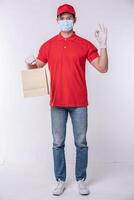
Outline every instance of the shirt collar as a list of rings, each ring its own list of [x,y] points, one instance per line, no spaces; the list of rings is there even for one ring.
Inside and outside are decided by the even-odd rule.
[[[68,40],[74,40],[76,38],[76,34],[74,30],[72,34],[72,35],[66,38],[67,41]],[[61,32],[59,32],[58,36],[57,34],[57,39],[60,40],[61,40],[65,39],[61,34]]]

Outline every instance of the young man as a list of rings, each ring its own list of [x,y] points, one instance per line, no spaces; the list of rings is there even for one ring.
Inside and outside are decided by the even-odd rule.
[[[50,96],[51,118],[52,127],[53,143],[53,151],[54,167],[55,177],[57,182],[57,186],[53,191],[53,195],[61,195],[65,189],[66,171],[66,163],[64,149],[65,145],[66,129],[67,117],[68,119],[68,112],[70,115],[73,127],[74,140],[76,148],[76,159],[75,172],[76,180],[78,184],[79,193],[82,195],[87,195],[90,193],[85,183],[85,180],[87,175],[86,171],[88,162],[88,149],[86,137],[88,121],[88,100],[86,83],[85,76],[85,65],[86,59],[90,62],[92,66],[96,68],[99,72],[103,73],[107,72],[108,68],[108,59],[106,46],[107,40],[107,31],[105,27],[100,25],[100,30],[95,31],[95,35],[99,43],[100,47],[100,56],[98,53],[98,49],[89,41],[77,35],[73,29],[73,27],[76,22],[76,13],[74,8],[71,5],[65,4],[58,7],[57,12],[57,20],[60,30],[59,34],[58,34],[41,45],[38,55],[36,59],[36,65],[29,64],[28,67],[29,69],[37,67],[43,67],[47,62],[49,67],[50,73]]]

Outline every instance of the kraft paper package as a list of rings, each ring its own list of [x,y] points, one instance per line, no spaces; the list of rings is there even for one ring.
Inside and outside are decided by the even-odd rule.
[[[29,97],[40,96],[49,95],[50,91],[49,93],[49,87],[47,73],[46,69],[43,67],[44,68],[39,68],[23,70],[21,72],[22,79],[23,93],[24,97]]]

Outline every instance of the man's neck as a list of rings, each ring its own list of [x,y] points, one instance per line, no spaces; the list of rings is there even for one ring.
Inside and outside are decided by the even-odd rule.
[[[72,30],[68,32],[65,32],[61,31],[61,35],[65,38],[66,38],[70,37],[73,33],[74,32],[72,28]]]

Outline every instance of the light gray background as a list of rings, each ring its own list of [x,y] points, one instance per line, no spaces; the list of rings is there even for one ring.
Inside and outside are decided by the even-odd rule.
[[[52,152],[52,141],[49,100],[49,96],[29,98],[23,98],[21,78],[21,70],[26,69],[24,61],[26,57],[32,54],[37,55],[40,45],[45,41],[59,32],[56,20],[56,10],[59,5],[65,3],[70,3],[75,7],[77,14],[77,22],[74,28],[77,34],[90,40],[98,47],[98,43],[94,37],[94,32],[98,23],[104,23],[108,29],[108,41],[109,71],[105,74],[101,74],[87,62],[86,69],[86,75],[88,91],[88,97],[90,105],[88,107],[88,133],[87,137],[89,148],[89,163],[108,163],[119,162],[132,163],[134,160],[134,127],[133,123],[134,113],[134,97],[133,93],[134,81],[134,73],[133,60],[134,44],[133,40],[134,34],[134,28],[133,24],[134,14],[134,2],[131,0],[120,0],[116,1],[110,0],[96,0],[92,1],[88,0],[81,1],[75,0],[69,1],[55,0],[25,0],[21,1],[13,0],[0,0],[0,90],[1,94],[0,103],[0,157],[1,163],[7,164],[12,163],[22,163],[28,165],[32,165],[40,163],[44,167],[44,171],[53,171]],[[73,140],[73,135],[71,122],[69,116],[67,126],[66,151],[66,156],[68,165],[75,162],[75,148]]]

